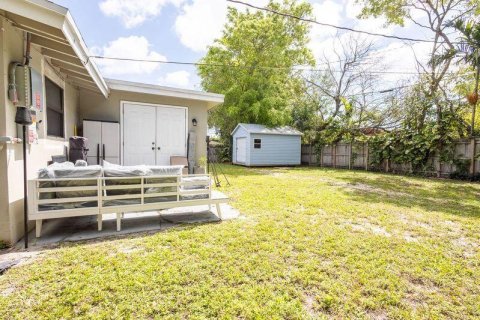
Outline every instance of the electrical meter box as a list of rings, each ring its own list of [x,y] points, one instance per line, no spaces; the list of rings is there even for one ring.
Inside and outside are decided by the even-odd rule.
[[[17,66],[15,69],[15,82],[17,93],[18,103],[17,101],[16,106],[20,106],[31,107],[32,105],[32,87],[31,68],[28,66]]]
[[[38,136],[39,124],[43,117],[44,103],[44,91],[43,78],[41,74],[33,68],[24,66],[17,66],[15,72],[15,79],[18,101],[15,106],[26,106],[30,111],[33,123],[27,127],[27,143],[33,144],[38,142]],[[17,135],[20,139],[23,135],[21,126],[17,126]]]

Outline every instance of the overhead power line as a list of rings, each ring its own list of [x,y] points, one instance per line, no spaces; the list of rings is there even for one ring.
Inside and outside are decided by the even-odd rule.
[[[383,94],[397,91],[403,89],[415,86],[415,84],[411,85],[406,85],[395,87],[377,91],[370,91],[368,92],[351,94],[346,96],[347,98],[350,97],[362,96],[366,95],[377,94]]]
[[[300,65],[295,65],[292,67],[261,66],[257,65],[256,66],[244,65],[221,64],[205,63],[197,62],[175,61],[158,60],[148,59],[123,58],[121,57],[91,56],[90,56],[90,58],[109,60],[136,62],[156,63],[163,64],[183,65],[198,66],[204,66],[241,69],[244,68],[252,68],[272,70],[287,70],[300,71],[323,72],[331,72],[340,73],[344,71],[338,70],[320,69],[310,68],[306,68]],[[418,75],[427,74],[426,72],[412,71],[388,70],[363,70],[357,69],[349,72],[361,72],[367,74],[391,74],[414,75]],[[447,74],[456,74],[451,72],[447,72]]]
[[[203,66],[223,67],[240,68],[248,68],[253,66],[244,66],[228,64],[203,63],[199,62],[174,61],[159,60],[149,59],[141,59],[129,58],[117,57],[95,56],[90,56],[90,58],[102,59],[109,60],[128,61],[133,62],[143,62],[152,63],[169,64],[180,65]],[[292,69],[286,67],[264,66],[255,66],[256,68],[271,69]]]
[[[195,62],[173,61],[162,60],[144,59],[113,57],[100,56],[96,56],[89,56],[89,60],[91,58],[103,59],[108,60],[116,60],[136,62],[141,62],[158,63],[167,64],[188,65],[199,66],[203,65],[208,66],[216,66],[212,64],[201,63]],[[404,44],[399,47],[397,47],[386,49],[379,49],[375,51],[364,59],[365,60],[364,64],[370,64],[374,62],[367,62],[370,60],[379,58],[379,56],[387,52],[403,49],[406,45]],[[340,59],[333,61],[323,61],[317,62],[317,65],[329,65],[348,61],[348,59]],[[264,67],[271,69],[273,68],[278,69],[289,69],[291,68],[279,67]],[[322,71],[310,68],[305,68],[301,70]],[[222,64],[218,64],[219,67],[224,67],[228,65]],[[298,67],[305,67],[300,65],[294,65],[293,68]],[[230,65],[236,68],[241,66]],[[256,66],[262,68],[262,66]]]
[[[341,26],[334,25],[329,23],[320,22],[316,20],[308,18],[304,18],[287,13],[282,12],[272,9],[264,7],[257,6],[249,3],[237,0],[225,0],[229,2],[246,6],[259,10],[268,12],[276,14],[285,17],[294,19],[327,27],[335,28],[335,29],[353,32],[367,35],[386,38],[405,41],[416,42],[431,43],[435,43],[435,41],[426,39],[421,39],[390,35],[385,34],[354,29],[349,27]]]

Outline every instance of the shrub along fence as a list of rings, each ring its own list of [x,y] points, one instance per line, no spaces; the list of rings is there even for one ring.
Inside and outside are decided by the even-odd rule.
[[[438,155],[429,158],[427,167],[431,169],[421,172],[414,172],[410,163],[396,163],[389,160],[385,160],[379,165],[372,165],[369,155],[372,151],[369,147],[368,143],[352,142],[341,142],[331,145],[326,145],[322,147],[318,147],[310,144],[303,144],[301,148],[301,156],[302,164],[336,168],[355,169],[390,172],[395,173],[419,173],[432,176],[445,177],[468,175],[480,175],[480,161],[479,157],[480,149],[480,139],[459,140],[455,144],[455,154],[453,163],[447,163],[441,162]]]

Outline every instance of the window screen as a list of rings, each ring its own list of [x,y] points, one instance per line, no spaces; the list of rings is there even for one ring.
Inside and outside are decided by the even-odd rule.
[[[64,137],[64,117],[63,94],[63,90],[57,85],[53,82],[47,78],[45,78],[46,101],[47,119],[47,135],[57,137]]]
[[[254,149],[261,149],[261,139],[254,139]]]

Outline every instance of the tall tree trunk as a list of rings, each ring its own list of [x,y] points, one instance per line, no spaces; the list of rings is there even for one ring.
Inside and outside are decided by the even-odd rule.
[[[472,104],[472,110],[471,129],[471,136],[473,137],[475,133],[475,125],[476,109],[478,102],[476,100],[474,104]],[[476,72],[475,85],[475,91],[474,91],[477,97],[477,99],[478,101],[478,94],[480,75],[480,64],[479,66],[477,62]]]

